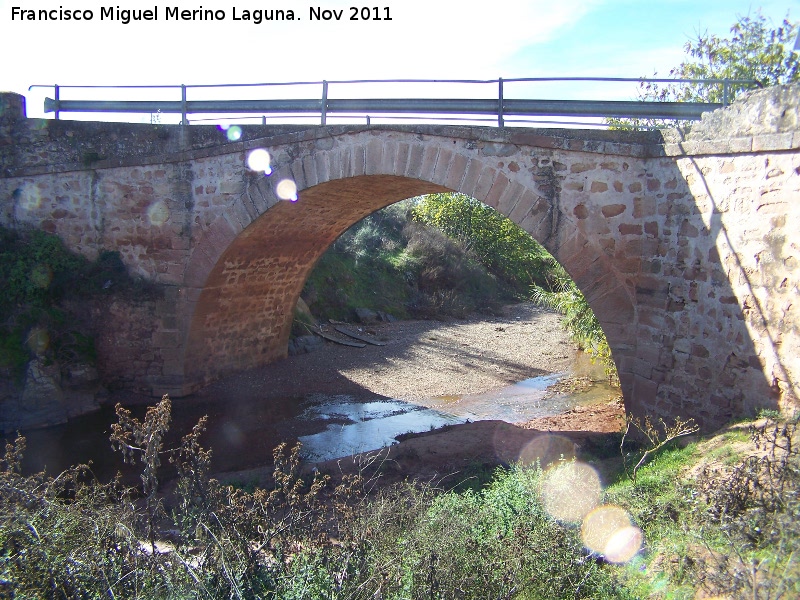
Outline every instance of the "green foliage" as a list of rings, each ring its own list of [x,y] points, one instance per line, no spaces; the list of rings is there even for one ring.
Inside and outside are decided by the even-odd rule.
[[[704,597],[795,598],[800,590],[800,569],[796,559],[800,548],[800,471],[796,421],[772,422],[749,430],[756,453],[735,466],[688,475],[701,453],[696,445],[658,449],[633,482],[625,478],[606,489],[604,503],[623,507],[645,534],[646,548],[626,568],[604,564],[583,548],[580,528],[560,523],[547,514],[540,499],[544,477],[540,468],[497,469],[487,485],[457,492],[409,482],[373,491],[375,482],[347,475],[335,486],[325,474],[303,475],[298,448],[276,448],[271,486],[244,491],[209,478],[210,452],[198,443],[206,425],[204,418],[172,449],[161,444],[170,420],[167,397],[140,422],[121,411],[112,437],[117,447],[142,459],[142,490],[124,489],[118,479],[106,484],[95,481],[87,467],[75,467],[55,478],[21,474],[24,437],[9,445],[0,461],[0,591],[5,598],[296,598],[426,598],[693,598],[700,589]],[[163,456],[178,469],[171,510],[152,511],[149,498],[164,474]]]
[[[415,203],[412,213],[415,220],[438,229],[449,237],[459,241],[463,247],[492,273],[518,291],[523,292],[533,283],[544,283],[547,273],[549,255],[545,249],[515,223],[497,211],[475,199],[460,193],[440,193],[423,196]]]
[[[628,478],[607,489],[606,501],[619,504],[629,510],[645,532],[649,552],[639,560],[639,569],[620,573],[628,586],[642,596],[689,598],[700,596],[767,599],[799,597],[800,591],[800,477],[797,419],[750,424],[748,440],[743,440],[740,431],[722,433],[714,440],[717,450],[710,452],[700,443],[660,451],[652,462],[642,467],[635,483]],[[724,444],[737,442],[736,453]]]
[[[443,315],[462,317],[475,310],[492,311],[497,303],[497,298],[509,295],[479,262],[466,253],[463,248],[432,227],[408,221],[412,201],[403,201],[376,212],[354,225],[341,235],[322,257],[309,277],[302,295],[308,301],[311,312],[321,318],[350,319],[355,308],[361,307],[384,311],[401,318],[412,315],[425,318]]]
[[[94,262],[69,251],[58,237],[38,230],[16,231],[0,227],[0,288],[4,291],[0,296],[0,367],[9,368],[19,377],[30,356],[29,340],[33,331],[40,331],[47,337],[47,356],[66,362],[79,361],[93,362],[96,358],[94,344],[86,326],[67,301],[134,291],[139,295],[149,295],[153,291],[129,278],[118,252],[103,251]]]
[[[370,495],[365,491],[371,486],[359,476],[346,477],[335,487],[326,476],[303,477],[297,448],[277,447],[271,487],[247,492],[222,485],[208,476],[210,452],[199,445],[204,419],[185,437],[178,448],[165,449],[162,442],[170,420],[169,401],[166,397],[139,423],[122,409],[111,440],[127,456],[138,456],[142,465],[142,492],[122,488],[117,480],[105,485],[95,481],[85,467],[76,467],[54,479],[42,475],[20,475],[24,438],[9,446],[0,465],[0,590],[9,597],[96,598],[372,598],[471,598],[502,597],[539,598],[629,598],[613,581],[613,572],[585,555],[577,530],[563,526],[546,515],[538,498],[539,469],[499,470],[490,485],[480,492],[448,493],[431,487],[404,484]],[[154,511],[149,499],[159,482],[155,474],[165,455],[179,468],[172,512]],[[136,500],[138,492],[147,496],[144,505]]]
[[[740,17],[730,30],[731,36],[726,38],[704,32],[685,44],[686,60],[670,71],[669,76],[678,79],[735,79],[756,81],[759,87],[764,87],[800,81],[800,55],[791,49],[799,29],[786,18],[776,29],[759,11],[753,17],[747,16]],[[722,103],[724,91],[722,84],[708,85],[675,83],[663,86],[659,84],[642,82],[640,100],[659,101],[681,101]],[[607,119],[611,129],[633,129],[672,126],[674,122],[665,121],[630,119]],[[747,85],[731,85],[728,91],[728,102],[733,101],[739,93],[753,88]]]
[[[549,262],[550,272],[549,291],[535,284],[531,289],[531,298],[536,303],[561,313],[564,317],[562,324],[569,333],[574,342],[593,357],[593,360],[598,360],[603,364],[606,375],[611,381],[617,381],[616,368],[610,347],[600,324],[585,298],[563,267],[552,258]]]

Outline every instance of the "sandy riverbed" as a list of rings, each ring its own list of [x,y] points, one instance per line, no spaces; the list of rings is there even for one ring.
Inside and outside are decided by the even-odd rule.
[[[406,321],[359,326],[363,333],[385,342],[386,346],[347,347],[329,343],[313,353],[297,356],[218,382],[196,395],[194,402],[243,406],[289,397],[303,398],[310,394],[347,394],[357,398],[386,397],[420,402],[438,396],[481,393],[536,376],[566,371],[574,364],[575,348],[560,325],[560,316],[530,304],[507,306],[501,315],[491,317],[476,315],[466,320],[432,321]],[[619,402],[588,407],[579,407],[566,414],[515,425],[489,421],[449,427],[444,431],[415,436],[392,447],[390,456],[402,455],[406,460],[395,460],[395,477],[432,475],[473,463],[499,464],[511,462],[520,451],[543,431],[563,432],[563,436],[579,443],[587,434],[619,431],[623,411]],[[224,451],[219,436],[213,435],[215,452]],[[259,468],[246,472],[247,477],[258,477]],[[340,469],[344,461],[335,461],[327,467]],[[222,472],[228,461],[218,455]],[[308,431],[294,430],[300,436]],[[246,430],[241,435],[251,437]]]

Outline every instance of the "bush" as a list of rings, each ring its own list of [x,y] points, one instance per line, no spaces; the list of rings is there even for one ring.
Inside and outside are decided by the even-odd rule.
[[[78,315],[74,306],[84,304],[86,299],[120,293],[141,297],[154,295],[155,288],[129,278],[118,252],[103,251],[94,263],[68,250],[57,236],[36,230],[15,231],[0,227],[0,288],[4,289],[0,297],[0,314],[4,315],[0,327],[0,367],[8,368],[20,378],[30,357],[29,339],[32,331],[40,331],[46,341],[46,357],[67,363],[84,361],[93,362],[96,358],[86,313]],[[70,304],[71,299],[82,301]]]
[[[536,303],[561,313],[564,317],[562,324],[573,340],[582,349],[592,355],[593,360],[599,360],[604,367],[606,376],[613,382],[619,382],[610,347],[600,324],[585,298],[562,266],[553,259],[550,263],[548,290],[536,285],[531,287],[531,299]]]
[[[501,213],[473,198],[459,193],[443,193],[421,196],[414,205],[412,213],[416,221],[436,228],[449,237],[459,242],[465,251],[494,275],[517,292],[524,294],[529,286],[535,283],[544,284],[547,277],[549,253],[525,231]]]
[[[376,212],[354,225],[341,235],[321,258],[308,280],[302,295],[308,302],[313,313],[321,318],[350,319],[355,308],[362,307],[388,312],[399,317],[412,316],[430,318],[444,315],[463,318],[475,310],[493,311],[499,298],[512,297],[485,268],[456,241],[451,240],[434,228],[410,221],[410,211],[413,201],[408,199]]]
[[[612,573],[584,553],[577,530],[562,526],[544,513],[538,498],[539,469],[498,471],[493,482],[481,492],[443,492],[429,485],[406,483],[369,495],[367,482],[360,476],[347,476],[335,487],[325,475],[304,476],[300,470],[299,449],[276,448],[272,486],[248,492],[221,484],[207,475],[211,452],[198,444],[205,425],[204,419],[172,450],[161,443],[170,421],[170,403],[166,395],[140,422],[120,407],[112,438],[116,448],[142,465],[142,489],[123,488],[117,479],[104,485],[94,479],[87,467],[76,467],[55,478],[19,474],[25,439],[8,446],[0,467],[0,588],[5,596],[40,598],[354,598],[483,598],[490,597],[563,598],[626,597],[612,581]],[[156,494],[166,456],[178,471],[174,501]]]

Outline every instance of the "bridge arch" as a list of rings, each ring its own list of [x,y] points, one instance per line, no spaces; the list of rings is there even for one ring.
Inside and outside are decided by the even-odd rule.
[[[562,189],[566,167],[558,163],[547,148],[530,157],[529,165],[502,157],[509,149],[500,147],[479,153],[459,139],[395,135],[386,140],[359,133],[320,152],[310,152],[278,165],[271,177],[246,175],[238,199],[237,219],[222,217],[210,225],[194,251],[187,269],[186,283],[196,292],[186,333],[185,380],[190,386],[201,386],[228,373],[258,366],[285,357],[295,304],[308,277],[321,255],[346,229],[369,214],[405,198],[442,191],[458,191],[476,198],[512,219],[548,249],[574,279],[601,322],[619,367],[624,396],[631,395],[631,380],[623,371],[635,349],[634,329],[635,315],[632,289],[623,272],[630,264],[615,265],[615,258],[583,227],[582,212],[588,193],[582,189]],[[273,187],[285,177],[298,183],[298,202],[279,201]],[[279,159],[286,149],[269,148]]]
[[[245,126],[240,139],[232,142],[217,128],[26,120],[20,99],[0,98],[6,110],[0,112],[0,225],[13,228],[36,227],[59,235],[70,248],[91,257],[104,250],[117,250],[128,268],[164,291],[157,300],[142,302],[123,299],[98,307],[94,327],[101,372],[120,385],[153,394],[184,395],[225,372],[265,363],[284,355],[290,312],[305,276],[324,248],[354,220],[400,198],[430,191],[455,190],[485,202],[521,225],[565,266],[599,317],[613,350],[629,412],[694,418],[708,427],[766,408],[797,408],[800,365],[798,249],[792,234],[799,228],[800,210],[793,201],[800,192],[797,108],[800,88],[791,84],[758,91],[706,117],[689,131],[637,132],[433,126]],[[274,175],[267,179],[246,169],[247,151],[265,145],[273,155]],[[296,205],[277,200],[271,183],[285,178],[295,180],[301,197]]]

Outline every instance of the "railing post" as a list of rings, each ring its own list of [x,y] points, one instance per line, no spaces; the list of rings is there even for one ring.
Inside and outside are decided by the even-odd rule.
[[[728,106],[729,102],[729,83],[727,77],[723,82],[723,103],[722,101],[723,106]]]
[[[184,125],[188,125],[187,114],[186,86],[183,84],[181,84],[181,95],[182,93],[181,104],[182,117],[181,124]]]
[[[321,125],[324,126],[326,125],[327,115],[327,109],[328,87],[328,82],[323,79],[322,86],[322,95],[321,118]]]
[[[59,87],[56,83],[54,86],[55,103],[55,107],[54,116],[55,120],[59,120],[59,110],[60,94]]]
[[[499,85],[498,96],[498,125],[501,129],[504,127],[503,108],[503,80],[501,76],[498,81]]]

